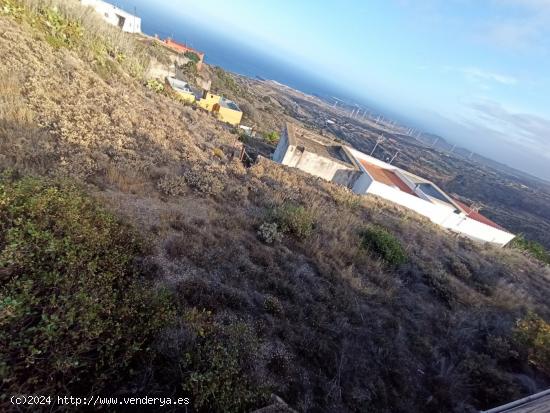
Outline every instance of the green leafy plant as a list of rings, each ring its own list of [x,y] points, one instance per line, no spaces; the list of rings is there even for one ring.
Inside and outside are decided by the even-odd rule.
[[[538,242],[526,239],[523,235],[518,235],[510,244],[511,247],[524,251],[531,255],[537,259],[547,264],[550,264],[550,253]]]
[[[315,224],[315,216],[313,212],[303,206],[288,202],[287,202],[271,211],[271,220],[277,224],[282,233],[289,233],[299,239],[306,239],[313,233]]]
[[[40,24],[41,23],[47,33],[46,39],[53,47],[60,47],[64,46],[70,48],[76,46],[83,36],[83,28],[78,21],[66,19],[59,11],[58,7],[45,7],[40,10],[39,15],[41,18]]]
[[[165,85],[160,81],[156,79],[151,79],[146,82],[146,87],[156,92],[156,93],[160,93],[164,92],[165,88]]]
[[[278,142],[280,138],[279,134],[275,131],[270,131],[272,132],[264,132],[262,136],[263,136],[264,140],[272,144],[274,144]]]
[[[119,221],[70,183],[54,182],[31,178],[16,180],[4,176],[0,181],[0,340],[0,378],[6,391],[31,393],[80,392],[99,391],[131,376],[131,370],[139,358],[146,356],[154,337],[172,315],[167,303],[138,276],[133,264],[135,257],[143,252],[144,245],[133,230]]]
[[[529,312],[523,319],[518,320],[514,334],[516,341],[520,343],[522,347],[527,349],[528,355],[528,361],[547,374],[550,374],[550,324],[533,312]]]
[[[200,412],[232,412],[236,413],[249,410],[265,402],[268,394],[266,389],[255,383],[251,374],[252,366],[252,356],[258,351],[260,343],[253,331],[248,325],[242,322],[237,322],[226,325],[215,321],[210,312],[193,309],[187,313],[185,320],[187,325],[197,338],[182,359],[181,368],[185,375],[182,385],[183,390],[190,393],[195,408]]]
[[[190,51],[186,51],[184,54],[185,57],[196,64],[200,61],[200,57],[195,53]]]
[[[361,235],[361,246],[379,256],[386,262],[391,265],[399,265],[405,262],[407,259],[406,253],[397,238],[386,229],[380,226],[375,225],[371,225],[364,230]]]

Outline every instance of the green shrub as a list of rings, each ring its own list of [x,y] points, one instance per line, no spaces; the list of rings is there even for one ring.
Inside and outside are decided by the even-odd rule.
[[[149,352],[149,346],[159,329],[171,317],[171,311],[145,281],[135,275],[134,258],[143,251],[143,245],[135,233],[70,184],[27,178],[18,180],[2,177],[0,183],[0,377],[5,393],[80,393],[99,392],[129,378],[138,360]]]
[[[146,87],[156,92],[156,93],[160,93],[164,92],[165,88],[164,84],[160,81],[156,79],[151,79],[146,82]]]
[[[299,239],[306,239],[313,233],[315,221],[315,216],[312,211],[302,206],[287,202],[271,211],[272,219],[278,226],[281,232],[293,235]]]
[[[550,253],[544,248],[545,247],[536,241],[528,240],[522,235],[519,235],[511,241],[510,246],[520,250],[525,251],[537,259],[547,264],[550,264]]]
[[[276,315],[282,314],[283,312],[283,307],[278,298],[274,296],[270,295],[268,295],[264,300],[264,309],[269,313]]]
[[[372,225],[364,230],[361,237],[361,246],[371,251],[379,256],[390,265],[399,265],[405,262],[407,259],[406,253],[396,237],[383,227]]]
[[[277,143],[278,142],[280,138],[279,134],[275,131],[270,131],[272,132],[264,132],[262,135],[264,139],[265,140],[270,143],[273,144]]]
[[[251,328],[243,322],[237,322],[227,325],[214,321],[210,312],[190,310],[185,318],[186,323],[196,337],[193,344],[184,355],[181,362],[181,369],[185,376],[182,386],[184,391],[191,393],[192,405],[200,412],[222,412],[235,413],[249,411],[267,401],[268,392],[254,380],[252,372],[254,363],[253,356],[259,349],[259,341]]]
[[[550,324],[534,313],[530,313],[524,318],[518,320],[516,327],[514,336],[517,342],[521,344],[523,348],[527,349],[529,362],[548,374],[550,374]]]
[[[195,53],[190,51],[186,51],[184,54],[185,57],[191,61],[196,64],[200,61],[200,57]]]
[[[38,21],[42,28],[47,34],[46,39],[53,47],[66,47],[71,48],[77,45],[82,38],[84,33],[84,30],[79,22],[66,19],[59,11],[58,7],[47,7],[40,9],[39,14],[41,18]]]

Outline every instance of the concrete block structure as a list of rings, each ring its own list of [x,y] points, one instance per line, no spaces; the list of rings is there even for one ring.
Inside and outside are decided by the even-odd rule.
[[[449,230],[479,241],[492,243],[503,246],[513,239],[514,235],[479,213],[472,208],[448,195],[431,181],[422,178],[342,144],[330,140],[296,125],[288,123],[282,135],[276,150],[272,157],[274,161],[297,168],[326,180],[343,185],[362,195],[375,195],[412,210],[426,217],[435,223]]]
[[[121,9],[112,4],[99,0],[81,0],[81,5],[92,7],[97,13],[101,15],[103,19],[114,26],[119,27],[122,31],[130,33],[141,33],[141,18],[135,15]]]
[[[274,161],[303,170],[308,173],[345,186],[349,186],[357,179],[358,170],[346,147],[326,139],[312,132],[297,126],[291,123],[287,123],[286,128],[281,135],[277,148],[272,157]]]

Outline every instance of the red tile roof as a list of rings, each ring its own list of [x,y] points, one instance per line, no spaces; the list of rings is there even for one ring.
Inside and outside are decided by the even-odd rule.
[[[418,196],[410,188],[410,187],[403,182],[393,171],[379,167],[364,160],[360,160],[362,165],[372,177],[375,181],[391,186],[396,186],[402,191],[414,196]]]
[[[461,207],[465,211],[469,218],[473,219],[477,221],[490,226],[507,232],[505,229],[486,217],[482,215],[467,205],[453,198],[453,201]]]
[[[201,60],[204,58],[204,53],[197,50],[184,44],[179,43],[171,39],[168,38],[164,40],[165,44],[175,50],[182,53],[189,51],[194,53],[198,55]]]

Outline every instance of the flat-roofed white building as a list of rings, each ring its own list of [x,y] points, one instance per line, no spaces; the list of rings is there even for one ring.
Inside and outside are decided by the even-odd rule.
[[[289,123],[283,133],[272,159],[287,166],[292,166],[319,177],[348,187],[356,193],[364,195],[376,195],[414,211],[426,217],[436,224],[479,241],[492,243],[503,246],[513,239],[514,235],[465,204],[451,197],[432,182],[422,178],[342,144],[327,139],[305,129]]]
[[[118,27],[125,32],[134,33],[141,33],[141,18],[119,8],[112,4],[99,0],[81,0],[82,5],[91,7],[102,16],[104,20],[113,25]]]

